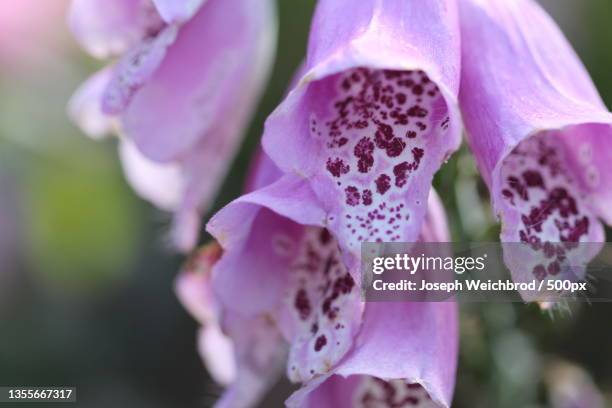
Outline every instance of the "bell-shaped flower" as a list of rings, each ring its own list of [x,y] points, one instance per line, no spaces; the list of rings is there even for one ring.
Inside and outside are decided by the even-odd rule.
[[[256,406],[268,389],[275,383],[282,371],[282,367],[286,357],[286,346],[277,329],[271,320],[262,315],[251,319],[244,319],[222,306],[217,300],[212,290],[211,277],[211,270],[221,255],[222,251],[219,245],[213,242],[194,251],[176,280],[176,292],[183,305],[202,326],[198,336],[198,348],[204,362],[213,379],[221,385],[228,387],[220,400],[216,403],[215,407],[239,408]]]
[[[197,240],[200,218],[213,199],[239,146],[246,127],[271,67],[276,39],[276,21],[273,0],[220,0],[196,1],[133,0],[89,1],[75,0],[72,5],[69,21],[76,36],[87,50],[97,57],[119,56],[118,61],[96,74],[77,91],[69,106],[70,116],[87,132],[98,137],[113,129],[130,140],[144,160],[150,161],[152,167],[177,168],[182,188],[179,201],[171,208],[178,213],[173,228],[174,245],[184,251],[191,249]]]
[[[393,387],[401,383],[410,384],[408,393],[414,397],[430,398],[440,406],[449,406],[453,388],[457,348],[457,317],[455,303],[369,303],[363,303],[360,295],[358,270],[351,270],[344,261],[338,239],[334,233],[320,224],[326,217],[308,180],[293,174],[283,174],[266,155],[260,154],[249,182],[251,192],[232,202],[213,217],[207,228],[224,249],[223,255],[213,268],[213,287],[220,303],[244,319],[265,315],[275,322],[289,346],[287,373],[291,381],[306,384],[304,389],[288,403],[299,406],[308,406],[309,395],[319,395],[318,386],[324,379],[352,392],[343,396],[348,405],[366,386],[354,388],[356,376],[376,389],[379,379],[394,380],[386,386]],[[430,200],[433,209],[423,231],[423,239],[447,240],[445,220],[436,196],[432,193]],[[344,388],[343,377],[349,377],[350,384]],[[400,360],[394,357],[401,351]],[[445,236],[440,239],[440,230]]]
[[[313,18],[304,73],[282,103],[267,119],[263,141],[265,151],[283,172],[293,176],[295,183],[305,183],[310,202],[305,206],[305,213],[316,217],[316,225],[328,228],[347,257],[353,257],[354,264],[362,241],[415,241],[421,228],[433,175],[459,144],[461,128],[457,105],[459,78],[459,33],[455,1],[436,0],[421,4],[395,0],[374,1],[320,0]],[[276,208],[282,214],[292,210]]]
[[[455,380],[458,343],[457,304],[452,301],[438,303],[416,302],[387,302],[366,304],[360,331],[349,352],[330,372],[310,381],[287,401],[287,406],[296,408],[377,407],[450,407]],[[428,212],[419,238],[425,242],[450,242],[445,213],[433,189],[428,202]]]
[[[530,0],[459,0],[462,43],[462,71],[460,101],[469,144],[484,179],[489,188],[495,213],[500,216],[502,223],[501,240],[506,243],[525,243],[529,245],[506,245],[504,257],[516,280],[554,279],[564,273],[564,262],[575,253],[579,261],[587,262],[600,249],[598,243],[605,239],[601,220],[612,223],[612,172],[609,167],[612,162],[612,116],[603,103],[586,70],[555,23],[536,3]],[[581,278],[582,268],[566,271]],[[576,243],[586,243],[578,248]]]

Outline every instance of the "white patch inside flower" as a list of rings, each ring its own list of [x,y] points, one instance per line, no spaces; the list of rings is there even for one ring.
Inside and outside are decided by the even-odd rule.
[[[325,152],[320,166],[336,197],[341,197],[337,211],[341,232],[349,247],[357,249],[362,241],[381,242],[406,240],[408,230],[416,230],[413,214],[416,208],[423,209],[427,202],[428,188],[415,188],[416,180],[425,178],[429,183],[435,169],[442,163],[447,152],[442,149],[441,137],[448,130],[449,120],[446,104],[437,86],[421,71],[397,71],[356,68],[322,81],[317,92],[330,103],[327,107],[313,109],[309,123],[311,136],[319,141]]]
[[[398,379],[387,381],[377,378],[369,376],[363,376],[353,395],[353,407],[361,408],[440,408],[439,405],[432,401],[425,389],[420,384],[411,384],[403,380]]]
[[[290,269],[291,290],[287,297],[287,305],[293,330],[289,340],[291,345],[288,366],[288,377],[295,382],[304,382],[317,375],[326,373],[343,357],[350,348],[361,321],[362,305],[360,301],[359,289],[343,264],[336,240],[324,229],[311,227],[307,229],[299,249],[299,254]]]

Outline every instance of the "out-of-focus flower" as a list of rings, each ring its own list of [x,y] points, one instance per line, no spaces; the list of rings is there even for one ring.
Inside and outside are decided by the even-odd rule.
[[[156,179],[158,190],[182,188],[171,206],[161,206],[176,212],[172,237],[176,248],[185,251],[191,249],[197,241],[201,216],[213,199],[238,148],[247,123],[270,70],[276,37],[276,25],[273,0],[247,0],[169,1],[156,0],[74,0],[69,18],[72,30],[85,49],[97,57],[120,57],[117,62],[97,73],[78,90],[69,105],[70,115],[86,133],[98,138],[113,129],[130,140],[128,149],[136,150],[131,154],[122,154],[123,159],[149,163],[145,166],[131,163],[125,163],[129,181],[151,179],[160,173],[177,173],[165,187]],[[141,194],[141,185],[136,184],[135,189]],[[151,199],[150,194],[144,193],[143,198]]]
[[[221,255],[222,249],[214,242],[195,251],[185,265],[176,282],[176,292],[183,305],[202,326],[199,333],[199,351],[209,372],[215,381],[228,387],[224,395],[217,403],[216,407],[238,408],[255,406],[270,386],[274,384],[282,370],[286,346],[273,322],[264,315],[246,319],[230,310],[224,308],[216,299],[212,289],[211,278],[211,270]]]
[[[455,2],[442,0],[428,2],[427,6],[398,0],[374,1],[320,0],[312,24],[304,75],[282,103],[267,120],[263,139],[264,149],[282,171],[294,177],[293,183],[304,184],[310,202],[301,205],[317,218],[308,220],[330,230],[346,257],[354,258],[348,265],[354,265],[362,241],[415,241],[421,228],[433,175],[459,144],[461,127],[457,106],[459,71],[459,36]],[[276,209],[281,214],[290,210]]]
[[[601,393],[587,372],[580,367],[567,362],[560,361],[556,361],[548,367],[545,379],[548,386],[550,403],[553,408],[603,408],[605,404]]]
[[[235,369],[235,363],[233,346],[230,339],[223,334],[219,325],[219,312],[217,303],[214,298],[210,281],[210,271],[215,262],[220,258],[222,250],[216,243],[212,243],[195,250],[183,267],[175,283],[175,289],[178,297],[185,308],[202,326],[199,335],[199,350],[210,374],[220,384],[227,385],[234,381],[236,376]]]
[[[289,345],[287,372],[289,379],[306,385],[287,403],[293,406],[330,406],[337,393],[343,393],[344,401],[381,402],[391,398],[404,398],[408,401],[430,401],[437,406],[449,406],[453,390],[457,348],[457,313],[455,303],[399,303],[363,304],[360,298],[357,271],[349,269],[343,259],[337,239],[328,229],[319,226],[324,214],[320,208],[312,204],[316,200],[308,181],[298,176],[282,174],[265,154],[257,159],[255,175],[250,178],[252,192],[241,197],[222,209],[208,224],[208,229],[224,249],[223,255],[213,268],[213,287],[220,303],[244,319],[254,319],[262,315],[274,322]],[[444,217],[436,196],[432,193],[430,200],[432,211],[424,229],[423,239],[448,240]]]
[[[578,248],[571,243],[597,243],[604,241],[604,231],[599,218],[612,223],[612,208],[609,204],[612,197],[612,116],[605,107],[584,67],[556,25],[536,3],[529,0],[504,1],[459,0],[462,42],[462,74],[460,100],[469,144],[491,193],[494,210],[501,218],[503,225],[501,236],[503,242],[525,242],[531,246],[508,246],[504,258],[516,279],[553,279],[567,272],[582,277],[576,268],[564,272],[564,262],[571,257],[586,262],[599,251],[599,244],[586,245]]]

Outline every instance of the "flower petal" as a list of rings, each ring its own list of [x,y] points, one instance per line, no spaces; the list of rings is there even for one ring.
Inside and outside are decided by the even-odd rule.
[[[287,407],[365,407],[372,406],[427,407],[450,407],[455,376],[458,342],[457,308],[455,303],[367,303],[362,329],[353,349],[335,369],[332,375],[319,378],[295,393],[287,402]]]
[[[404,2],[390,1],[384,3],[369,1],[347,4],[343,1],[320,1],[317,9],[310,39],[307,70],[300,83],[268,119],[263,141],[265,150],[282,170],[307,179],[326,213],[326,223],[337,238],[344,253],[357,257],[361,241],[415,241],[420,231],[433,175],[459,143],[461,126],[456,104],[458,77],[458,33],[453,2],[436,1],[426,7],[406,7]],[[341,15],[340,10],[350,10],[351,16]]]
[[[235,353],[232,340],[222,333],[219,323],[219,307],[213,294],[211,284],[210,269],[221,255],[221,249],[215,242],[196,250],[183,267],[175,282],[175,291],[178,298],[188,312],[203,326],[198,335],[198,349],[207,368],[212,377],[219,383],[226,385],[236,380],[236,368]]]
[[[245,316],[263,313],[273,314],[290,346],[288,377],[293,381],[305,381],[316,375],[325,373],[342,358],[349,349],[360,325],[362,309],[358,290],[341,257],[337,243],[327,230],[309,225],[320,225],[324,215],[318,210],[308,211],[309,204],[315,200],[303,179],[285,175],[267,187],[244,196],[230,204],[213,217],[208,226],[209,232],[223,243],[226,252],[215,268],[215,287],[220,298],[233,310]],[[258,158],[253,181],[261,183],[266,175],[277,170],[263,154]],[[276,212],[277,207],[283,208],[283,213]]]
[[[119,150],[121,161],[126,178],[133,188],[140,196],[154,204],[158,208],[169,211],[175,210],[181,201],[184,188],[184,181],[180,167],[174,164],[161,164],[153,162],[142,155],[130,139],[123,138],[120,143]]]
[[[601,246],[588,244],[581,247],[570,244],[575,242],[595,243],[605,241],[605,236],[602,224],[589,208],[587,195],[576,182],[572,169],[568,166],[567,151],[559,141],[559,135],[554,132],[542,132],[523,141],[504,159],[501,166],[502,192],[504,199],[498,206],[504,225],[501,235],[502,242],[522,242],[530,245],[505,245],[504,250],[504,257],[516,280],[529,282],[534,279],[542,280],[548,277],[561,277],[568,279],[584,277],[584,269],[577,270],[577,266],[583,266],[599,252]]]
[[[217,138],[232,147],[231,152],[235,152],[244,128],[267,76],[275,47],[275,19],[272,0],[209,0],[199,10],[192,19],[181,26],[175,43],[169,47],[161,65],[133,97],[122,117],[125,133],[134,140],[145,155],[156,161],[170,161],[185,155],[203,138]],[[223,158],[231,162],[232,156]]]
[[[504,222],[501,237],[504,242],[527,242],[533,245],[530,255],[519,247],[505,252],[505,259],[515,278],[521,280],[523,270],[527,270],[529,279],[555,277],[563,267],[558,264],[568,257],[567,246],[557,245],[553,249],[550,243],[569,242],[601,242],[604,238],[602,226],[597,217],[612,221],[612,211],[608,203],[612,193],[612,177],[607,165],[612,157],[612,116],[606,109],[585,69],[556,25],[535,2],[524,0],[510,2],[499,0],[484,2],[476,0],[461,0],[462,72],[460,99],[469,142],[482,174],[490,189],[495,211]],[[590,246],[582,256],[582,262],[588,261],[597,251],[597,246]],[[551,258],[540,264],[543,257]]]
[[[490,185],[497,182],[492,175],[499,170],[499,165],[505,156],[524,139],[543,130],[566,130],[571,126],[593,123],[611,124],[612,117],[603,104],[586,70],[556,25],[535,2],[524,0],[509,2],[498,0],[487,2],[475,0],[460,0],[462,38],[465,45],[462,49],[462,77],[460,99],[470,146],[474,152],[486,182]],[[609,140],[609,135],[601,135],[601,141]]]
[[[163,24],[160,18],[148,0],[72,0],[68,19],[71,30],[78,41],[89,53],[98,58],[103,58],[121,54],[136,44],[150,32],[158,30]]]
[[[287,401],[287,407],[347,408],[376,406],[385,407],[448,407],[452,398],[458,351],[458,325],[457,306],[454,302],[440,303],[411,303],[371,302],[365,304],[365,312],[360,332],[351,349],[344,359],[328,373],[310,380]],[[450,241],[445,213],[437,194],[432,189],[428,204],[428,211],[420,238],[426,242],[441,242]]]
[[[218,161],[221,157],[215,148],[207,145],[199,147],[184,160],[172,163],[160,163],[154,162],[143,156],[131,140],[123,138],[120,145],[120,155],[125,174],[128,181],[139,195],[161,209],[174,212],[170,238],[174,248],[184,253],[191,251],[197,243],[200,234],[201,218],[204,211],[206,211],[223,179],[221,175],[226,171],[227,163]],[[207,173],[207,177],[200,176]]]
[[[349,350],[354,343],[354,338],[361,327],[363,306],[358,288],[340,254],[337,242],[327,229],[307,227],[299,247],[297,257],[289,270],[288,295],[285,300],[285,307],[281,308],[280,326],[291,345],[288,364],[288,374],[291,381],[298,382],[310,381],[314,376],[328,373]],[[450,241],[445,214],[435,190],[431,190],[428,202],[428,211],[420,239],[427,241]]]
[[[83,132],[94,139],[99,139],[110,134],[113,128],[113,119],[109,117],[102,112],[101,102],[103,93],[111,79],[112,73],[112,68],[107,67],[94,74],[81,85],[73,95],[70,100],[68,106],[68,113],[71,120],[78,125]]]
[[[337,242],[327,230],[319,227],[322,215],[306,181],[288,174],[264,188],[243,196],[223,209],[209,222],[208,231],[220,241],[226,251],[214,270],[214,284],[216,292],[229,308],[245,317],[265,313],[273,315],[290,346],[288,369],[289,378],[294,381],[308,381],[318,375],[325,375],[338,364],[354,344],[354,339],[361,325],[362,306],[356,284],[340,254]],[[436,195],[432,194],[431,201],[436,211],[428,216],[427,221],[431,238],[447,239],[444,214]],[[260,166],[267,162],[264,155],[259,161]],[[315,210],[308,210],[311,205]]]
[[[288,376],[292,382],[304,382],[318,375],[327,373],[349,350],[361,324],[362,306],[359,289],[343,262],[337,242],[326,229],[311,227],[305,229],[293,261],[286,273],[289,274],[284,304],[280,311],[280,326],[291,345],[288,364]]]
[[[234,348],[236,353],[237,369],[236,379],[216,404],[216,408],[246,408],[255,406],[268,390],[272,386],[276,383],[282,372],[282,368],[286,359],[285,344],[273,321],[268,316],[260,316],[254,319],[244,319],[233,314],[227,314],[225,318],[224,327],[228,334],[234,341]]]
[[[215,267],[215,278],[214,286],[221,301],[240,314],[250,316],[274,309],[282,301],[284,290],[287,286],[287,272],[297,253],[298,246],[304,231],[303,225],[318,225],[314,221],[322,222],[323,216],[312,203],[314,199],[306,184],[302,180],[286,176],[262,190],[258,190],[239,198],[225,207],[210,220],[207,226],[208,232],[216,238],[225,250],[225,254]],[[277,207],[281,207],[285,212],[277,212]]]
[[[215,268],[214,283],[216,291],[230,309],[246,317],[264,313],[274,315],[284,336],[291,343],[288,371],[289,378],[293,381],[305,381],[316,375],[326,373],[338,362],[349,349],[360,325],[361,315],[361,306],[358,288],[343,262],[335,240],[324,228],[306,227],[267,209],[251,204],[247,206],[244,202],[229,205],[210,222],[217,223],[242,211],[241,221],[247,231],[239,233],[246,235],[240,243],[226,246],[226,252]],[[209,231],[215,234],[209,223]]]
[[[245,184],[245,193],[249,193],[255,190],[263,188],[273,183],[282,177],[282,172],[278,168],[263,151],[261,148],[258,148],[254,155],[247,174],[247,180]]]
[[[184,22],[190,19],[206,0],[152,0],[160,15],[166,23]]]
[[[445,210],[437,192],[432,188],[429,195],[427,212],[420,234],[420,239],[424,242],[451,242],[451,240],[448,223]]]
[[[122,57],[115,67],[113,77],[109,83],[102,97],[102,111],[109,115],[115,115],[121,113],[128,106],[134,95],[152,76],[164,59],[168,48],[176,39],[178,27],[174,25],[170,25],[163,28],[157,35],[143,40]]]
[[[204,138],[184,157],[179,161],[182,171],[184,188],[181,201],[177,208],[177,212],[174,219],[172,230],[172,241],[178,249],[184,252],[191,250],[197,243],[200,231],[200,224],[203,214],[208,210],[224,180],[227,171],[232,163],[228,158],[233,156],[233,151],[235,147],[228,139],[223,137],[222,130],[216,133],[216,137]],[[278,171],[268,159],[266,164],[258,174],[260,179],[253,181],[258,183],[277,178]],[[203,173],[207,177],[202,177]]]
[[[183,304],[203,326],[199,334],[198,347],[202,357],[209,371],[215,380],[222,384],[230,384],[217,406],[223,407],[250,407],[255,405],[265,392],[276,380],[281,371],[286,354],[283,340],[276,326],[267,316],[261,315],[246,319],[227,309],[214,295],[211,285],[211,269],[218,260],[221,253],[220,248],[215,242],[197,250],[187,262],[176,282],[176,293]]]
[[[198,334],[198,351],[204,362],[207,370],[216,383],[226,386],[231,385],[235,380],[237,376],[234,346],[230,338],[223,333],[218,325],[210,324],[201,328]]]
[[[211,243],[196,250],[189,258],[183,267],[175,282],[175,291],[178,298],[187,311],[201,324],[207,324],[218,320],[218,306],[212,290],[210,271],[212,267],[220,259],[222,252],[220,246],[215,243]]]

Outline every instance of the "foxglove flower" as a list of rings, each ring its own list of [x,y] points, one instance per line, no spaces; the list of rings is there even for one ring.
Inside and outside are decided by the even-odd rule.
[[[481,173],[490,190],[494,209],[502,221],[501,240],[506,243],[521,242],[530,244],[521,246],[507,245],[504,257],[516,280],[547,279],[563,275],[563,263],[577,253],[578,262],[587,261],[599,251],[599,245],[593,244],[576,247],[576,243],[599,243],[605,239],[601,219],[612,223],[612,173],[609,166],[612,161],[612,116],[605,107],[584,67],[554,22],[537,4],[529,0],[495,1],[460,0],[460,12],[462,43],[462,72],[460,101],[470,146],[475,156]],[[581,270],[568,271],[580,278]]]
[[[255,406],[260,399],[280,375],[285,357],[285,344],[273,322],[262,315],[252,319],[244,319],[230,310],[225,309],[217,300],[211,286],[211,269],[221,255],[221,249],[218,244],[212,243],[195,251],[185,265],[176,282],[176,292],[183,305],[202,326],[198,335],[199,351],[210,374],[220,384],[228,387],[222,398],[217,402],[216,407],[238,408]]]
[[[450,407],[455,379],[458,342],[457,311],[454,302],[428,303],[375,302],[366,304],[361,329],[350,351],[330,372],[309,382],[287,400],[287,407],[315,408],[350,407]],[[426,242],[450,242],[444,211],[433,189],[428,202],[428,212],[419,238]]]
[[[267,120],[263,142],[266,152],[283,172],[293,176],[293,182],[302,184],[308,193],[305,216],[314,216],[307,223],[329,228],[352,267],[355,265],[361,241],[416,241],[421,227],[433,175],[459,143],[461,126],[456,104],[459,76],[459,36],[455,2],[443,0],[428,1],[427,6],[398,0],[372,1],[320,0],[312,22],[304,75],[282,103]],[[276,208],[282,214],[292,210]]]
[[[157,0],[74,0],[70,15],[70,26],[84,48],[97,57],[119,57],[117,62],[96,74],[77,91],[69,106],[70,114],[85,132],[99,137],[113,129],[130,140],[130,149],[135,148],[137,152],[127,156],[156,169],[153,174],[127,177],[141,180],[159,173],[176,173],[181,190],[178,198],[169,206],[176,214],[173,230],[173,241],[177,248],[186,251],[193,247],[197,239],[201,214],[208,208],[238,148],[247,123],[270,69],[275,42],[276,25],[273,0],[189,0],[179,1]],[[136,167],[131,163],[126,163],[126,169]],[[142,189],[138,184],[134,187],[139,193]],[[144,198],[151,199],[150,194],[143,194]]]
[[[319,224],[326,214],[315,204],[316,198],[308,181],[292,174],[284,174],[263,154],[257,161],[255,174],[250,180],[254,190],[231,203],[214,216],[207,228],[224,249],[224,253],[213,269],[213,287],[220,303],[247,321],[263,315],[274,321],[289,345],[287,372],[289,379],[306,385],[288,403],[293,406],[326,406],[335,398],[333,393],[344,392],[344,400],[349,402],[356,398],[366,404],[370,391],[381,402],[386,400],[389,387],[393,388],[409,402],[419,399],[441,406],[449,406],[453,386],[457,347],[456,304],[398,303],[365,304],[361,302],[356,272],[349,269],[343,260],[337,237]],[[432,194],[430,219],[423,231],[423,239],[448,240],[444,220],[436,196]]]

